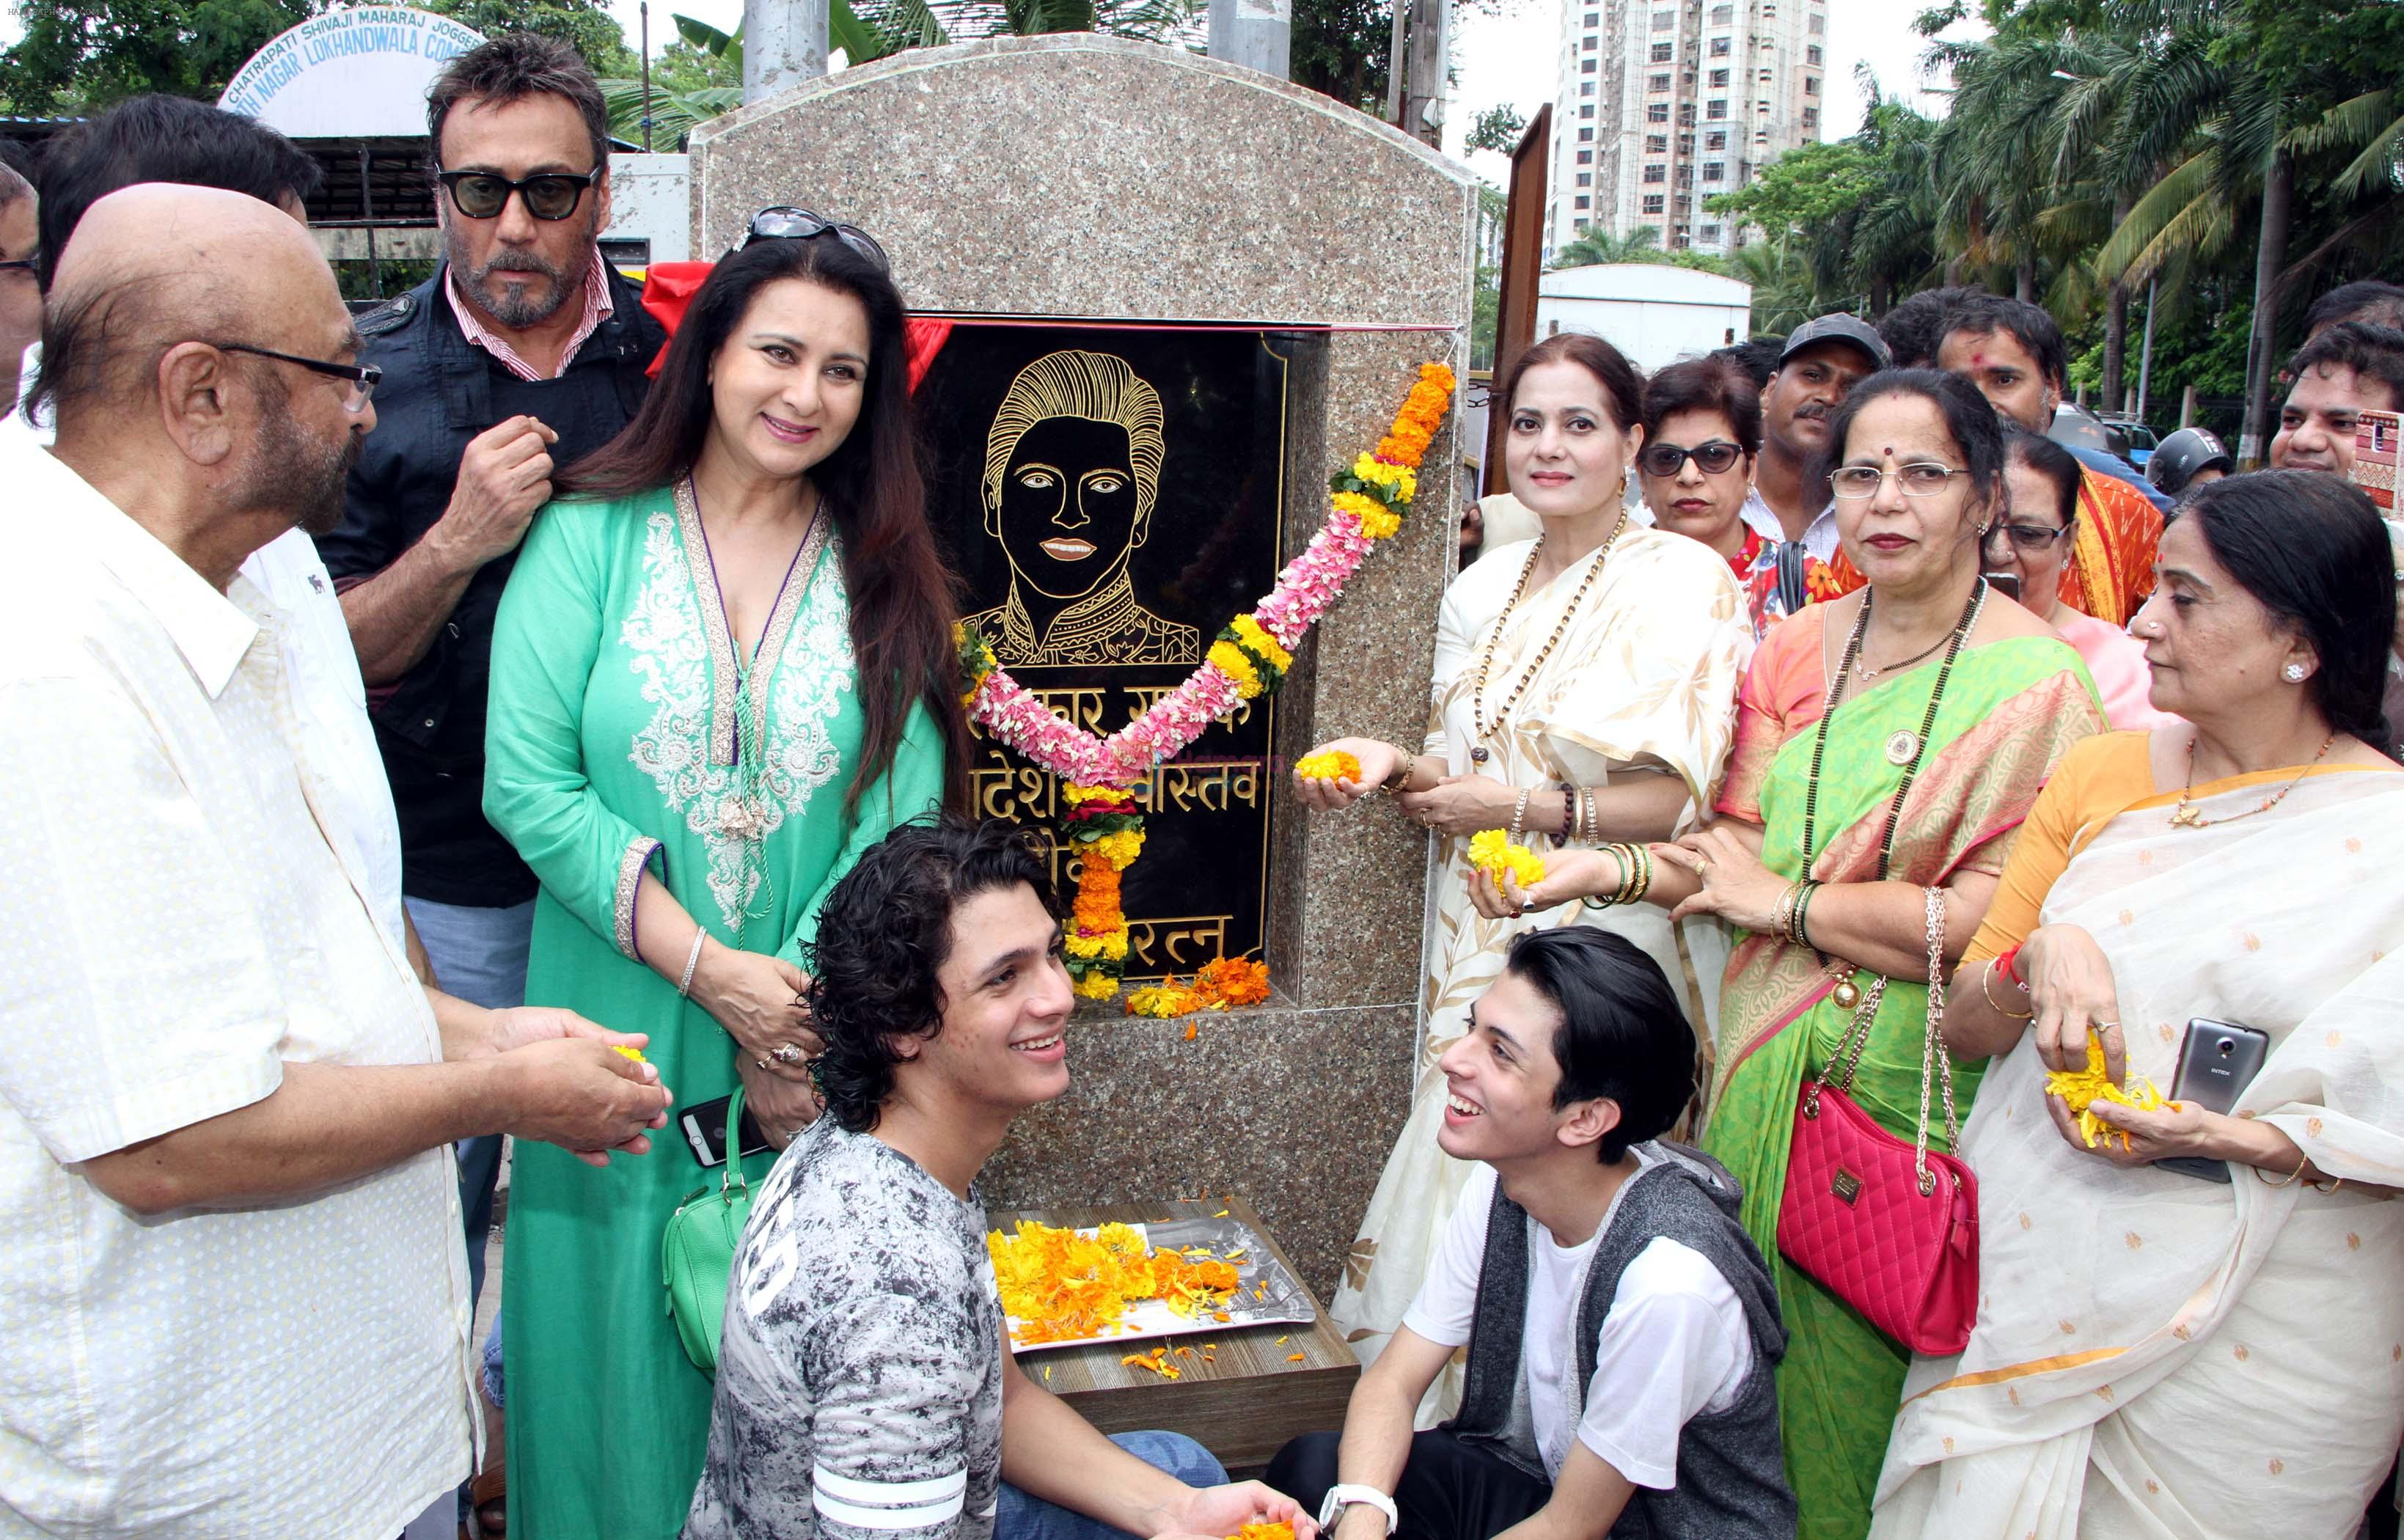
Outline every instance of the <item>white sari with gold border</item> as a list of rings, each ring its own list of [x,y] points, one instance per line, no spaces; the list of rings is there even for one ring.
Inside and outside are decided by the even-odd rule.
[[[1880,1483],[1873,1540],[2347,1540],[2393,1460],[2404,1416],[2404,1207],[2378,1189],[2404,1187],[2404,776],[2363,770],[2308,777],[2272,812],[2207,828],[2172,828],[2167,805],[2119,815],[2090,839],[2050,889],[2042,922],[2079,924],[2096,937],[2112,964],[2131,1069],[2168,1093],[2186,1022],[2198,1016],[2255,1027],[2271,1034],[2270,1057],[2235,1109],[2278,1127],[2342,1187],[2326,1195],[2299,1183],[2274,1187],[2241,1168],[2227,1186],[2149,1167],[2122,1169],[2068,1148],[2044,1110],[2042,1067],[2026,1037],[1989,1072],[1959,1149],[1978,1174],[1981,1257],[1979,1319],[1964,1355],[1914,1363]],[[2263,797],[2257,785],[2196,801],[2207,820],[2243,813]]]
[[[1427,752],[1444,757],[1449,775],[1477,772],[1558,800],[1558,782],[1600,786],[1637,775],[1675,774],[1688,786],[1682,829],[1711,805],[1733,735],[1734,697],[1752,643],[1749,616],[1728,565],[1700,542],[1629,525],[1544,663],[1488,743],[1491,760],[1475,764],[1473,694],[1487,639],[1502,625],[1484,697],[1489,722],[1554,633],[1597,556],[1574,564],[1504,616],[1532,542],[1491,548],[1448,587],[1440,614]],[[1415,1092],[1410,1114],[1360,1228],[1330,1311],[1364,1360],[1375,1357],[1415,1296],[1473,1166],[1447,1156],[1437,1145],[1445,1084],[1435,1060],[1466,1031],[1469,1006],[1500,975],[1509,941],[1524,931],[1585,921],[1626,935],[1656,961],[1686,1002],[1706,1049],[1728,945],[1715,921],[1671,927],[1661,910],[1647,905],[1596,913],[1573,902],[1516,919],[1486,920],[1470,903],[1466,836],[1436,838],[1428,889]],[[1458,1370],[1447,1372],[1423,1416],[1458,1401]],[[1561,843],[1534,833],[1523,842],[1541,855]]]

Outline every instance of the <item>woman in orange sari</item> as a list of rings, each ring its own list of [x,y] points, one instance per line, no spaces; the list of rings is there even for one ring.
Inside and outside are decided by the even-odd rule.
[[[1782,1438],[1806,1540],[1861,1540],[1909,1355],[1778,1252],[1778,1226],[1801,1086],[1859,1022],[1868,1029],[1851,1094],[1889,1134],[1914,1139],[1927,1016],[1928,890],[1939,895],[1948,958],[1965,947],[1993,893],[2009,839],[2068,746],[2104,726],[2092,686],[2074,651],[2021,608],[1990,594],[1980,575],[1979,538],[2003,507],[2003,448],[1995,414],[1966,382],[1930,371],[1875,374],[1850,396],[1831,430],[1840,462],[1832,476],[1842,548],[1869,580],[1866,591],[1806,609],[1775,626],[1755,655],[1740,695],[1736,743],[1714,823],[1673,845],[1654,845],[1648,899],[1680,916],[1713,913],[1739,930],[1723,992],[1717,1071],[1702,1144],[1744,1184],[1742,1220],[1774,1269],[1790,1343],[1778,1380]],[[1612,903],[1646,883],[1644,855],[1623,846],[1553,856],[1535,889],[1481,884],[1480,903]],[[1977,1076],[1956,1071],[1955,1101],[1967,1106]]]

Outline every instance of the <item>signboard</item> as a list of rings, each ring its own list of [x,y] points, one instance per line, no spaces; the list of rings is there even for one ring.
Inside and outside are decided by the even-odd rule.
[[[1288,498],[1310,493],[1297,479],[1288,393],[1294,361],[1324,338],[1261,329],[962,322],[954,327],[915,397],[935,461],[929,499],[939,533],[966,585],[966,609],[1013,678],[1077,726],[1106,736],[1189,677],[1220,629],[1273,586]],[[1128,979],[1190,973],[1218,957],[1257,952],[1265,937],[1276,710],[1265,695],[1209,730],[1137,794],[1146,817],[1143,856],[1127,870],[1122,903],[1129,920]],[[974,812],[1055,830],[1066,807],[1057,779],[989,739],[979,739],[974,767]],[[1074,874],[1066,850],[1055,848],[1055,877],[1065,892]]]
[[[329,11],[282,33],[259,49],[234,77],[217,105],[224,110],[255,118],[289,137],[424,137],[427,89],[449,60],[484,41],[482,35],[449,19],[408,7],[365,7]]]

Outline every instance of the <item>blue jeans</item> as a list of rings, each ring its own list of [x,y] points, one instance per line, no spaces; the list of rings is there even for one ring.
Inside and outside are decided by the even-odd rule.
[[[1006,1482],[999,1484],[994,1540],[1121,1540],[1125,1533],[1102,1522],[1030,1495]],[[1223,1467],[1203,1446],[1184,1435],[1157,1431],[1141,1431],[1112,1435],[1112,1443],[1152,1465],[1195,1488],[1221,1485],[1227,1479]]]
[[[444,904],[408,897],[404,905],[431,962],[438,988],[489,1010],[524,1005],[534,901],[503,909]],[[502,1139],[496,1134],[461,1141],[456,1148],[471,1296],[481,1298]]]

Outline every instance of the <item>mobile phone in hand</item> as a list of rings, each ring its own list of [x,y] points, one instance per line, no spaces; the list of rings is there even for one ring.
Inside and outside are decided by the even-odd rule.
[[[2170,1099],[2183,1103],[2193,1102],[2211,1112],[2227,1114],[2266,1061],[2269,1045],[2267,1034],[2254,1028],[2196,1017],[2187,1027]],[[2159,1167],[2225,1184],[2232,1180],[2227,1161],[2197,1156],[2165,1158],[2154,1163]]]
[[[680,1127],[698,1164],[706,1169],[720,1167],[725,1162],[727,1138],[726,1116],[732,1099],[731,1095],[685,1108],[679,1114]],[[745,1156],[767,1151],[770,1146],[748,1107],[740,1116],[741,1152]]]

